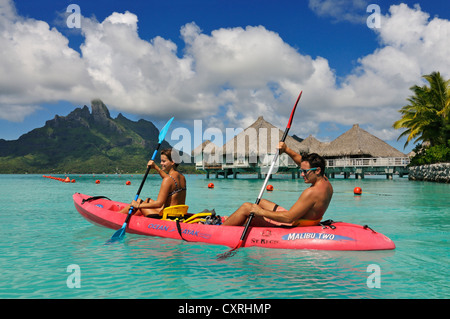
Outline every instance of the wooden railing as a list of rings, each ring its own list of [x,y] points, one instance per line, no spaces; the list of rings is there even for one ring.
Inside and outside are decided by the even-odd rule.
[[[350,158],[330,159],[326,159],[326,167],[329,168],[356,167],[406,167],[410,163],[410,159],[407,157],[381,157],[379,158]],[[225,169],[229,168],[250,167],[250,165],[246,162],[238,162],[226,164],[216,163],[197,162],[195,166],[199,169]],[[292,168],[296,167],[296,164],[288,162],[284,162],[279,163],[279,166]]]
[[[394,157],[386,158],[365,158],[329,159],[326,160],[326,167],[332,168],[335,167],[365,167],[386,166],[401,166],[406,167],[410,163],[410,159],[407,157]]]

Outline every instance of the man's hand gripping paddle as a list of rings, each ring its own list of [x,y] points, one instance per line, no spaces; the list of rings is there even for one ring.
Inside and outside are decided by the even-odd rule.
[[[236,247],[232,249],[227,252],[217,255],[217,260],[222,260],[235,255],[237,251],[243,244],[249,228],[251,222],[254,216],[253,211],[249,216],[243,232],[241,237]],[[279,155],[279,151],[278,149],[273,159],[269,170],[267,174],[262,188],[256,201],[256,204],[259,204],[267,184]],[[289,121],[282,137],[281,142],[284,142],[290,129],[291,125],[297,105],[302,95],[302,91],[301,91],[293,108],[290,116]]]

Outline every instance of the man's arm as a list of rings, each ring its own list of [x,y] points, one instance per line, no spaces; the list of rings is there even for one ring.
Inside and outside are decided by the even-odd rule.
[[[295,163],[299,166],[301,165],[302,157],[302,156],[291,149],[283,142],[280,142],[278,148],[280,150],[280,154],[285,153],[292,158]]]

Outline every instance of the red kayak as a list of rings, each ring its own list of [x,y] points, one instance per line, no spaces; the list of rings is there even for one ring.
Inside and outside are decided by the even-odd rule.
[[[318,226],[296,227],[250,227],[245,241],[242,247],[248,247],[255,246],[267,248],[284,249],[344,250],[352,251],[365,250],[391,250],[396,248],[393,241],[384,235],[373,230],[369,227],[343,222],[329,222]],[[236,247],[243,232],[244,226],[207,225],[202,223],[192,224],[139,216],[132,216],[126,230],[127,232],[140,235],[153,236],[220,245],[231,247]],[[117,230],[121,228],[127,215],[117,212],[128,204],[103,198],[92,197],[84,194],[74,193],[73,198],[76,209],[86,219],[94,224]]]

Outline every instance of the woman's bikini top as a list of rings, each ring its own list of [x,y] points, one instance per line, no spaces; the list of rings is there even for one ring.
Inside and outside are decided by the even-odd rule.
[[[168,196],[169,197],[173,195],[182,191],[186,191],[187,189],[186,187],[182,188],[184,187],[178,187],[178,185],[176,181],[171,175],[167,174],[174,182],[175,184],[175,190],[169,193]]]

